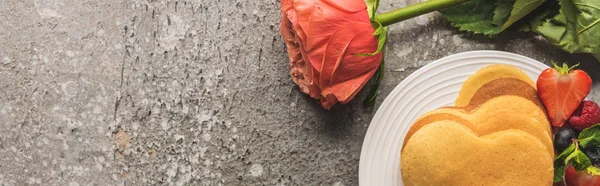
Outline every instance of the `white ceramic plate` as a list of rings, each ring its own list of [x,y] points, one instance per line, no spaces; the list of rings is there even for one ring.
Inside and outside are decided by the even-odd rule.
[[[444,106],[453,105],[463,82],[472,74],[481,68],[491,64],[508,64],[519,68],[535,80],[544,69],[549,68],[545,64],[530,58],[516,54],[497,51],[474,51],[451,55],[430,63],[416,71],[402,81],[388,96],[379,108],[371,122],[363,142],[360,159],[359,170],[359,186],[403,186],[400,169],[400,151],[404,138],[412,123],[421,115],[428,111]]]

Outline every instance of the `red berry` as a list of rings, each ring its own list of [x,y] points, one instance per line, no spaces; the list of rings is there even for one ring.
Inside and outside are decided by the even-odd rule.
[[[576,130],[580,131],[593,125],[596,124],[600,123],[600,108],[597,103],[596,103],[592,101],[584,101],[579,107],[573,114],[569,120],[569,123],[572,128]]]
[[[593,176],[589,174],[585,171],[577,172],[573,166],[571,166],[566,169],[565,176],[565,181],[567,186],[600,186],[600,176]]]

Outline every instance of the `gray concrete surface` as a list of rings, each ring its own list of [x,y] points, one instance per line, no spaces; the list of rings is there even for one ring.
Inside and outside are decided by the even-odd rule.
[[[0,4],[0,185],[290,185],[358,185],[358,165],[362,141],[373,113],[360,105],[365,93],[347,105],[334,107],[331,111],[326,111],[298,90],[288,76],[287,57],[278,30],[280,17],[278,1],[226,0],[159,1],[155,0],[30,0],[26,1],[2,0]],[[596,82],[600,82],[600,66],[590,56],[566,54],[536,37],[521,33],[505,33],[493,39],[458,32],[434,13],[391,26],[386,49],[386,75],[379,93],[378,105],[403,78],[427,63],[450,54],[473,50],[488,49],[514,52],[546,62],[551,60],[582,62]],[[416,2],[383,0],[381,12]],[[600,101],[600,85],[596,83],[591,98]]]

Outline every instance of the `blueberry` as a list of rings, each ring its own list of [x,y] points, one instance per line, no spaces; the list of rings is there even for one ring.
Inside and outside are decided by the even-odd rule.
[[[600,162],[600,147],[589,147],[584,149],[583,150],[583,151],[590,159],[593,165],[594,164],[599,164]]]
[[[570,146],[572,143],[572,139],[576,139],[578,135],[578,132],[573,129],[566,127],[564,127],[559,130],[556,134],[554,140],[554,147],[557,152],[560,153]]]

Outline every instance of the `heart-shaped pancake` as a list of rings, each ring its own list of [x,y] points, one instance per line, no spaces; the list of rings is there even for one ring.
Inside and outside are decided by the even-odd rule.
[[[403,145],[411,138],[414,133],[424,126],[438,121],[447,120],[454,121],[463,125],[473,131],[476,135],[481,136],[504,130],[516,129],[530,134],[545,145],[547,152],[554,156],[554,151],[551,134],[546,131],[547,122],[543,123],[528,115],[517,111],[505,110],[507,111],[498,110],[494,113],[490,112],[483,113],[479,112],[470,113],[457,109],[446,109],[439,109],[424,115],[415,122],[405,137]]]
[[[553,156],[547,152],[546,146],[535,137],[528,133],[515,129],[504,130],[479,136],[463,124],[448,120],[443,120],[425,125],[419,130],[413,134],[406,144],[402,153],[401,162],[402,179],[405,185],[436,185],[459,186],[471,185],[500,186],[512,185],[533,186],[539,186],[552,185],[553,175]]]
[[[548,136],[551,136],[551,128],[544,110],[540,109],[539,107],[529,100],[519,96],[509,95],[505,95],[492,98],[477,108],[472,110],[468,111],[463,108],[453,107],[444,107],[426,113],[419,118],[410,128],[405,138],[404,143],[409,139],[412,134],[421,128],[424,123],[418,121],[424,118],[429,117],[429,115],[442,114],[446,114],[450,113],[459,117],[450,119],[462,120],[473,123],[478,123],[484,118],[495,115],[502,112],[517,112],[525,114],[537,120]],[[435,117],[438,119],[446,119],[442,117]],[[463,117],[467,115],[471,117]]]

